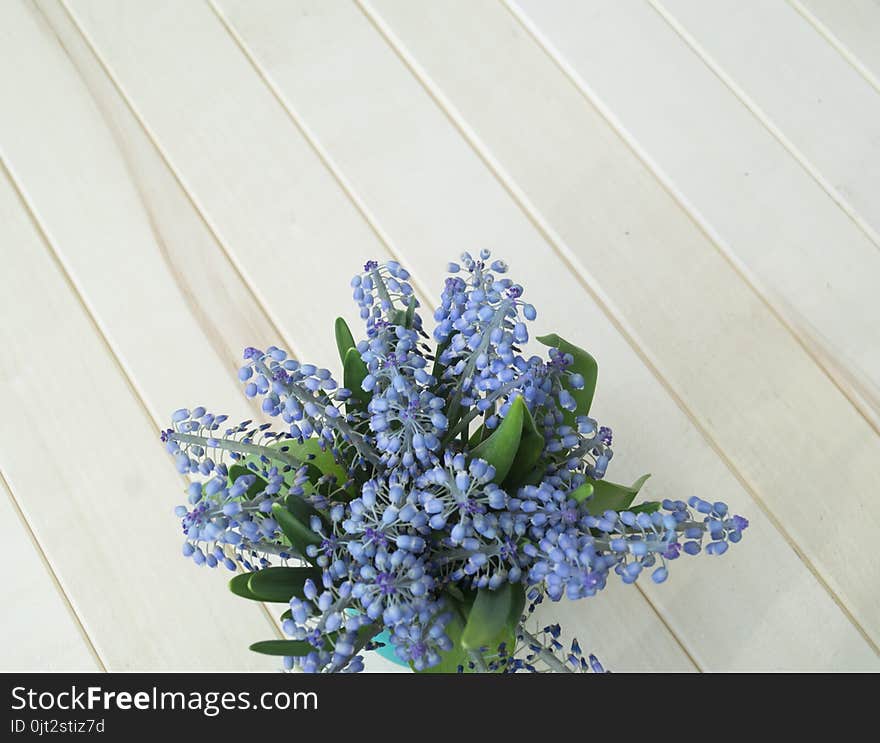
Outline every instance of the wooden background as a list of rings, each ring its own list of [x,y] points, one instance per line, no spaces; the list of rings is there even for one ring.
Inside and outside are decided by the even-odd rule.
[[[699,495],[728,502],[752,522],[744,541],[723,558],[681,559],[667,585],[611,586],[599,599],[557,606],[555,614],[614,670],[877,670],[880,634],[880,156],[880,4],[875,0],[210,0],[0,0],[0,530],[5,568],[0,666],[4,670],[274,670],[275,660],[248,653],[247,644],[276,634],[269,612],[226,593],[226,572],[200,570],[180,557],[180,536],[171,513],[184,487],[157,438],[172,409],[200,404],[244,418],[252,414],[234,374],[243,346],[277,343],[310,360],[333,362],[332,318],[342,310],[354,319],[348,279],[367,258],[396,257],[413,270],[423,302],[436,302],[446,260],[487,246],[508,261],[539,311],[537,332],[555,331],[590,349],[601,363],[596,415],[615,430],[614,481],[652,472],[651,498]]]

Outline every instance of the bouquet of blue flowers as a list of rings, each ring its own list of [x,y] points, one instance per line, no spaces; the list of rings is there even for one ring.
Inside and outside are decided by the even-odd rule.
[[[286,639],[255,642],[253,651],[283,657],[284,667],[312,672],[361,671],[364,651],[379,649],[420,672],[602,671],[599,660],[582,652],[576,640],[563,647],[559,625],[531,628],[533,608],[544,600],[581,599],[600,593],[612,571],[625,583],[634,583],[645,570],[656,584],[667,580],[669,564],[683,553],[722,555],[749,524],[722,504],[697,498],[633,504],[646,477],[627,487],[604,479],[612,456],[612,431],[588,416],[597,380],[597,363],[587,352],[554,334],[536,338],[547,348],[546,358],[522,353],[537,310],[523,300],[523,288],[506,277],[507,266],[483,250],[476,259],[467,253],[449,267],[432,335],[426,333],[408,273],[398,262],[368,262],[350,284],[366,329],[358,342],[342,318],[334,326],[342,370],[341,386],[329,369],[298,361],[279,348],[246,349],[239,377],[249,398],[261,397],[263,413],[283,420],[283,430],[249,421],[230,426],[226,417],[198,408],[177,410],[162,437],[180,472],[192,476],[187,504],[177,507],[185,539],[182,552],[198,564],[238,571],[230,590],[247,599],[288,604],[280,619]]]

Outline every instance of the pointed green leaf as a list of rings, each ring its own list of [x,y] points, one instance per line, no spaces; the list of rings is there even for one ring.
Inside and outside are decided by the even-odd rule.
[[[290,510],[279,502],[273,505],[273,513],[282,531],[298,554],[308,561],[314,563],[313,559],[308,557],[306,549],[308,545],[317,545],[321,543],[321,539],[318,535],[305,525],[308,521],[308,517],[304,522]],[[288,496],[288,504],[293,499],[306,503],[295,496]]]
[[[305,656],[316,649],[308,641],[286,640],[269,640],[267,641],[261,641],[250,645],[250,650],[258,653],[275,656]]]
[[[524,481],[540,459],[545,443],[543,435],[538,431],[534,419],[528,409],[523,403],[522,407],[523,415],[523,422],[520,442],[512,464],[504,482],[505,487],[514,492]]]
[[[251,573],[248,583],[248,588],[253,594],[261,596],[267,601],[273,602],[286,603],[293,597],[304,598],[303,587],[307,579],[311,579],[317,585],[321,585],[322,570],[316,568],[300,567],[284,567],[278,566],[265,568],[256,572]]]
[[[356,348],[350,348],[343,361],[343,386],[352,392],[352,396],[347,403],[348,410],[366,410],[369,393],[363,390],[362,384],[368,373],[367,368]]]
[[[571,425],[576,417],[582,415],[588,415],[592,402],[597,381],[598,371],[597,362],[589,353],[554,334],[537,337],[539,342],[549,347],[556,348],[564,354],[570,354],[573,358],[573,363],[568,367],[569,371],[581,374],[584,378],[585,384],[583,389],[579,390],[568,388],[577,405],[576,411],[564,411],[564,418],[566,423]]]
[[[464,630],[461,639],[461,645],[466,650],[477,650],[482,647],[488,648],[491,653],[494,649],[493,644],[497,645],[498,638],[503,632],[507,628],[514,603],[513,586],[507,582],[496,590],[480,589],[468,615]]]
[[[344,363],[348,351],[356,346],[353,336],[345,320],[341,317],[337,317],[334,328],[337,348],[340,356],[340,360]]]
[[[594,514],[599,514],[607,510],[619,511],[627,510],[632,503],[641,488],[651,475],[647,474],[637,480],[633,485],[628,487],[603,480],[590,480],[594,490],[592,497],[587,502],[587,510]]]
[[[528,412],[521,397],[517,397],[510,406],[507,414],[492,434],[470,452],[472,457],[484,459],[495,468],[496,472],[494,482],[501,484],[510,470],[519,447],[522,434],[524,411]]]
[[[257,594],[249,588],[249,581],[252,573],[251,572],[241,573],[233,577],[229,582],[229,587],[231,592],[236,595],[250,600],[259,601],[268,601],[266,597]]]

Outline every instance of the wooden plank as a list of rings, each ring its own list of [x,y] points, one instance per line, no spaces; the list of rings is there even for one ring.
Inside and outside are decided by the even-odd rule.
[[[594,290],[716,449],[726,458],[757,501],[875,642],[880,634],[880,605],[874,588],[880,580],[880,565],[863,559],[859,544],[869,542],[880,521],[874,495],[880,443],[875,433],[660,184],[505,8],[495,3],[452,2],[426,7],[390,0],[380,0],[365,6],[374,20],[533,219]],[[846,508],[825,494],[846,492]],[[690,469],[688,460],[674,457],[681,470]],[[817,432],[831,430],[835,435],[818,439]]]
[[[590,2],[515,0],[512,9],[592,103],[603,112],[676,197],[704,227],[740,271],[799,338],[876,429],[880,431],[880,323],[880,297],[875,289],[880,272],[880,251],[774,137],[705,65],[662,18],[641,0],[625,0],[611,4],[595,0]],[[834,260],[829,260],[830,245],[834,245]]]
[[[6,153],[61,257],[139,389],[158,427],[175,407],[204,400],[241,419],[255,413],[246,403],[233,372],[244,346],[280,343],[280,336],[221,249],[189,199],[63,9],[57,2],[42,2],[30,25],[19,15],[14,27],[44,73],[28,106],[19,107],[7,123]],[[236,639],[241,648],[272,634],[271,628],[256,629],[257,634]],[[267,671],[278,666],[277,660],[254,656],[253,663]],[[377,656],[369,660],[371,670],[386,670],[387,663]],[[181,560],[177,567],[191,581],[201,580]],[[52,124],[63,116],[69,125],[61,129]],[[168,374],[168,359],[176,359],[174,374]],[[71,194],[68,183],[81,182],[81,187]],[[35,32],[45,21],[52,25],[41,34]]]
[[[652,4],[676,27],[703,58],[814,172],[831,194],[871,231],[872,239],[880,245],[880,142],[875,134],[880,121],[880,93],[789,4],[770,0],[741,3],[734,0],[719,0],[710,4],[696,0],[651,0]]]
[[[0,468],[102,660],[109,670],[179,670],[266,669],[266,662],[250,653],[240,639],[270,632],[270,625],[260,610],[225,592],[220,571],[193,581],[195,568],[181,563],[180,541],[169,512],[182,497],[183,481],[174,473],[139,402],[27,216],[7,177],[0,178],[0,221],[5,249],[4,269],[0,276],[0,314],[17,321],[0,323],[0,340],[5,350],[0,366],[0,403],[6,424],[0,428]],[[54,624],[42,624],[36,632],[55,632]],[[7,35],[3,48],[12,48]]]
[[[93,672],[103,670],[65,595],[32,535],[4,481],[0,475],[0,540],[7,556],[14,556],[14,562],[8,565],[4,575],[5,608],[3,621],[4,641],[0,650],[0,669],[5,672]]]
[[[365,207],[401,249],[408,264],[427,274],[435,270],[437,258],[458,245],[496,247],[526,283],[528,295],[540,308],[539,327],[590,343],[603,367],[596,408],[615,424],[618,457],[614,458],[615,477],[635,479],[643,466],[656,473],[651,488],[660,495],[707,490],[753,516],[749,537],[762,547],[742,550],[710,564],[676,565],[687,573],[675,575],[675,586],[644,587],[701,667],[712,669],[737,668],[872,667],[872,652],[834,603],[755,505],[737,480],[569,271],[362,15],[348,3],[219,0],[222,13],[277,94],[363,199]],[[669,458],[668,440],[644,428],[644,420],[663,421],[676,433],[676,458]],[[580,603],[562,609],[599,653],[603,649],[591,628],[578,618]],[[737,620],[738,608],[745,604],[768,606],[758,626]],[[743,580],[749,574],[764,575],[767,560],[775,564],[773,579]],[[805,656],[804,647],[828,648],[828,654]],[[731,650],[731,634],[737,634],[735,654]],[[798,592],[785,591],[784,586],[795,584]],[[532,265],[541,265],[542,271],[529,273]]]
[[[347,278],[367,257],[388,257],[388,250],[348,195],[263,84],[218,19],[207,7],[197,5],[121,3],[112,5],[78,2],[70,5],[76,19],[218,237],[257,292],[284,335],[297,339],[298,352],[316,360],[333,358],[327,350],[331,317],[341,309],[352,307]],[[591,606],[588,614],[612,636],[604,647],[617,667],[690,669],[693,665],[638,592],[621,592],[619,601]],[[434,256],[433,271],[443,265],[446,257]]]
[[[880,91],[880,6],[879,0],[791,0],[791,4],[809,20],[838,50],[876,89]]]

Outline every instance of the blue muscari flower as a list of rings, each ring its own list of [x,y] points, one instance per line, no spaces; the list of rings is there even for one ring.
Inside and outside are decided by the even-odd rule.
[[[419,503],[429,518],[428,525],[445,548],[436,554],[435,561],[438,570],[454,582],[462,581],[476,588],[488,587],[493,590],[505,582],[518,582],[522,576],[518,541],[525,532],[526,520],[522,515],[510,513],[507,509],[508,494],[494,483],[495,469],[482,459],[467,460],[464,454],[446,451],[442,465],[438,465],[420,476],[416,482]]]
[[[368,405],[370,440],[380,455],[385,468],[401,467],[412,474],[435,461],[441,438],[447,427],[444,399],[431,392],[436,380],[427,370],[428,360],[420,347],[421,319],[416,312],[410,318],[408,311],[418,306],[408,279],[409,273],[393,260],[382,265],[370,260],[365,266],[365,273],[353,278],[354,297],[366,322],[367,339],[358,343],[358,350],[369,371],[361,387],[371,395]]]
[[[385,627],[393,628],[400,624],[409,622],[433,602],[432,594],[435,584],[434,578],[429,572],[423,558],[405,550],[390,551],[381,546],[371,558],[358,565],[353,577],[352,597],[357,599],[367,617],[373,621],[380,620]]]
[[[453,644],[445,629],[452,617],[452,613],[439,603],[424,606],[410,621],[398,623],[389,636],[397,657],[411,663],[415,670],[422,671],[441,663],[441,652],[452,650]]]
[[[303,364],[289,357],[286,351],[271,345],[264,353],[253,349],[246,349],[245,358],[247,362],[240,371],[240,377],[246,376],[245,396],[250,397],[262,397],[262,411],[268,415],[281,418],[288,426],[289,435],[301,441],[315,436],[326,446],[335,446],[339,439],[356,450],[361,460],[375,466],[380,464],[380,459],[363,435],[357,431],[350,418],[342,409],[342,404],[350,395],[350,391],[338,386],[329,370],[310,364]]]
[[[373,623],[364,613],[352,609],[352,583],[346,581],[319,587],[311,581],[306,581],[303,598],[293,597],[290,601],[290,617],[282,625],[283,632],[293,639],[309,643],[314,647],[313,651],[285,662],[286,667],[299,669],[306,672],[358,672],[363,670],[363,658],[357,654],[363,645],[359,640],[360,631]]]
[[[389,325],[404,325],[404,317],[409,306],[418,307],[418,302],[409,281],[410,273],[396,261],[381,263],[371,260],[365,263],[363,273],[355,276],[351,281],[353,296],[359,308],[361,318],[365,321],[368,338],[372,338]],[[410,327],[418,333],[423,325],[420,317],[416,311],[413,315]]]
[[[267,555],[273,554],[285,559],[292,556],[289,550],[278,544],[279,528],[271,514],[273,504],[286,494],[297,490],[307,478],[307,467],[272,446],[285,438],[249,421],[223,429],[227,416],[208,413],[202,406],[191,410],[180,409],[172,417],[173,427],[161,432],[168,451],[174,458],[179,471],[196,479],[187,488],[188,504],[176,507],[175,513],[180,518],[185,539],[183,553],[200,565],[215,567],[222,565],[231,570],[236,568],[236,560],[250,570],[268,565]],[[246,469],[232,478],[225,457]]]
[[[502,418],[515,395],[521,395],[545,439],[545,457],[553,464],[552,469],[561,475],[564,470],[570,471],[569,480],[577,472],[594,479],[602,479],[613,456],[611,448],[611,429],[605,426],[599,427],[596,421],[584,415],[576,417],[573,425],[568,425],[564,418],[564,411],[574,411],[575,402],[569,389],[583,389],[584,381],[581,376],[567,371],[573,358],[551,347],[547,362],[535,356],[528,360],[526,371],[520,376],[516,388],[498,410]],[[486,423],[491,428],[498,424],[492,417]]]
[[[499,261],[486,265],[491,253],[484,249],[477,260],[467,253],[462,254],[462,264],[470,276],[467,280],[454,275],[447,280],[434,316],[437,323],[433,335],[440,348],[439,361],[443,368],[441,380],[450,390],[449,416],[456,419],[461,410],[477,405],[485,413],[491,406],[491,402],[512,386],[527,367],[517,348],[530,338],[525,320],[535,318],[534,308],[521,301],[522,287],[507,278],[496,275],[506,272],[507,266]],[[459,269],[456,263],[451,266],[456,273]]]
[[[612,431],[586,416],[570,417],[585,379],[570,370],[572,358],[552,348],[547,359],[520,356],[535,309],[521,301],[522,288],[503,276],[508,267],[482,250],[477,260],[467,254],[454,264],[435,315],[440,352],[433,369],[408,272],[396,263],[368,261],[351,285],[366,325],[366,338],[356,346],[368,370],[362,391],[369,393],[366,414],[344,409],[353,392],[339,387],[329,370],[298,362],[280,348],[246,349],[239,375],[248,397],[260,397],[264,413],[281,418],[288,428],[279,434],[249,420],[235,426],[200,407],[176,410],[162,438],[179,471],[194,480],[187,490],[188,503],[175,509],[186,537],[182,553],[200,565],[257,570],[269,564],[269,558],[307,558],[322,569],[322,580],[305,584],[304,596],[292,598],[284,633],[315,648],[307,655],[283,660],[287,670],[357,672],[363,667],[360,651],[373,647],[367,639],[386,627],[398,655],[421,670],[435,665],[452,644],[445,630],[450,615],[439,591],[448,583],[494,590],[507,581],[529,586],[530,613],[543,598],[583,598],[602,590],[611,571],[630,584],[646,569],[657,584],[668,578],[669,563],[681,554],[722,554],[739,539],[749,522],[728,512],[727,505],[691,498],[688,503],[666,500],[659,512],[591,512],[590,501],[575,503],[570,493],[588,479],[602,478],[612,457]],[[544,438],[542,479],[509,493],[494,483],[495,471],[484,460],[469,458],[463,439],[478,415],[488,430],[500,424],[517,397],[522,397]],[[488,658],[490,670],[558,670],[602,672],[602,665],[576,643],[563,647],[556,624],[533,636],[520,624],[519,649],[500,647]],[[308,524],[320,539],[302,556],[293,554],[272,516],[272,506],[287,494],[306,498],[323,513]],[[350,501],[322,475],[316,485],[307,462],[299,461],[284,441],[314,438],[348,471],[347,489],[361,482],[359,496]]]
[[[565,492],[543,486],[521,489],[519,508],[530,515],[531,525],[528,534],[534,539],[523,548],[531,561],[528,578],[531,583],[541,585],[551,599],[558,600],[565,594],[571,599],[594,595],[605,586],[608,573],[612,570],[626,583],[634,583],[644,569],[652,569],[652,580],[657,583],[664,582],[668,576],[668,562],[677,559],[682,551],[689,555],[699,553],[703,539],[708,538],[707,554],[724,554],[729,542],[738,542],[748,522],[740,516],[730,516],[724,503],[712,504],[695,497],[690,499],[690,506],[705,518],[699,519],[683,501],[664,500],[661,511],[649,514],[626,511],[591,514],[586,506],[567,500]]]
[[[386,325],[370,339],[359,344],[359,352],[369,372],[363,383],[363,388],[372,395],[368,404],[369,428],[373,434],[372,443],[381,454],[383,464],[388,468],[399,466],[412,474],[423,466],[430,466],[435,460],[441,437],[447,427],[447,419],[444,413],[445,401],[430,390],[436,380],[426,371],[427,361],[418,348],[418,336],[416,331],[397,325]]]

